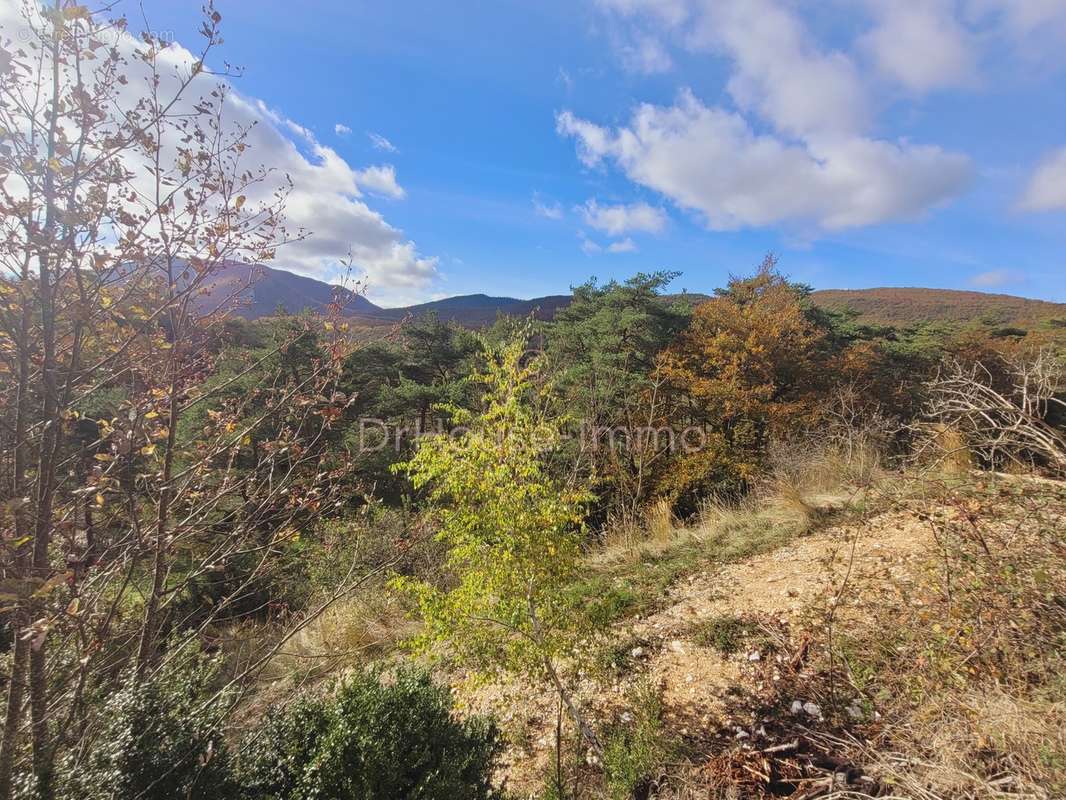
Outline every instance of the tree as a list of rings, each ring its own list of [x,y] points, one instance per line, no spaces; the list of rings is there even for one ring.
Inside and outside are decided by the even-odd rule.
[[[741,485],[756,474],[767,439],[772,434],[787,435],[813,423],[818,416],[824,390],[831,381],[829,366],[834,346],[823,316],[806,301],[810,288],[791,283],[776,270],[776,260],[770,255],[751,278],[732,278],[718,296],[696,307],[690,325],[662,355],[659,363],[663,375],[677,394],[676,417],[705,428],[708,446],[678,458],[666,480],[675,496],[695,488],[707,489],[703,478],[730,479],[734,485]]]
[[[660,292],[676,277],[676,273],[638,274],[623,283],[613,281],[599,286],[593,280],[573,289],[573,299],[545,328],[547,358],[557,386],[560,405],[581,421],[582,437],[572,458],[588,460],[584,474],[595,471],[602,480],[609,510],[634,519],[648,492],[652,467],[667,451],[668,441],[657,442],[651,431],[658,428],[664,405],[661,376],[656,369],[656,357],[687,323],[686,310],[666,304]]]
[[[139,40],[125,34],[125,20],[107,20],[67,0],[57,0],[46,10],[27,2],[19,30],[4,30],[0,64],[0,341],[0,428],[5,452],[0,513],[2,586],[14,639],[0,754],[0,800],[9,799],[15,764],[29,754],[35,793],[45,800],[52,798],[53,765],[64,753],[84,756],[106,731],[89,700],[130,681],[145,681],[190,651],[183,646],[223,620],[248,613],[249,590],[271,572],[280,548],[307,512],[333,502],[332,487],[345,464],[325,456],[324,445],[347,400],[334,386],[347,345],[342,336],[324,337],[319,356],[297,374],[274,367],[288,340],[223,381],[208,381],[218,370],[227,309],[246,286],[216,292],[215,277],[233,260],[260,264],[303,232],[287,230],[283,214],[289,180],[250,160],[247,131],[227,122],[227,85],[208,72],[207,61],[220,41],[218,12],[206,5],[200,53],[186,58],[148,31]],[[212,604],[192,619],[184,612],[192,586],[229,580]],[[226,391],[242,376],[262,367],[259,381],[238,397]],[[204,422],[193,436],[178,436],[184,421],[203,411]],[[29,741],[22,725],[28,697]],[[255,674],[259,661],[236,677]]]
[[[445,643],[460,663],[485,673],[509,668],[531,677],[550,681],[586,741],[598,748],[595,734],[576,706],[560,670],[560,658],[571,652],[584,630],[579,610],[568,600],[566,591],[579,566],[582,511],[593,496],[581,487],[563,484],[548,471],[547,458],[561,441],[560,423],[546,414],[552,400],[550,389],[540,382],[541,359],[525,360],[525,337],[521,337],[487,354],[483,371],[473,380],[485,390],[479,410],[472,412],[456,407],[448,408],[460,429],[457,435],[439,435],[422,440],[413,458],[401,466],[439,517],[439,538],[447,547],[446,565],[455,583],[442,587],[404,577],[394,578],[393,586],[414,596],[426,627],[415,643],[424,651]]]

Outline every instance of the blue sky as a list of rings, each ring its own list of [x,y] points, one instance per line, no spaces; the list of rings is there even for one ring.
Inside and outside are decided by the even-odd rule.
[[[328,279],[348,239],[369,277],[371,299],[388,304],[473,292],[527,296],[562,292],[594,275],[604,280],[662,268],[681,271],[675,288],[706,292],[756,265],[768,249],[778,253],[784,271],[817,287],[914,286],[974,288],[1066,301],[1066,0],[589,0],[520,2],[222,2],[225,46],[214,56],[244,68],[232,86],[267,123],[296,147],[300,188],[324,203],[300,213],[320,244],[277,264]],[[145,0],[152,26],[194,46],[198,3]],[[348,215],[322,213],[330,198],[353,207]]]

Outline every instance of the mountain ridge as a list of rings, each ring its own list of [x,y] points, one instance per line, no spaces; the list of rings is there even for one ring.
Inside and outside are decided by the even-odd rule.
[[[228,265],[208,284],[200,305],[207,308],[228,301],[235,314],[250,320],[273,315],[280,309],[293,314],[304,310],[323,311],[331,302],[340,302],[343,316],[368,325],[392,324],[410,316],[434,313],[441,319],[475,327],[492,323],[499,314],[550,319],[573,299],[569,294],[548,295],[526,299],[480,293],[458,295],[408,306],[382,307],[356,292],[282,269],[234,262]],[[963,290],[914,287],[873,287],[864,289],[818,289],[811,294],[813,302],[824,309],[853,312],[862,323],[902,326],[924,322],[958,323],[976,321],[1000,325],[1034,324],[1051,319],[1066,319],[1066,304],[1005,294]],[[682,292],[663,296],[668,300],[698,302],[711,298],[706,294]]]

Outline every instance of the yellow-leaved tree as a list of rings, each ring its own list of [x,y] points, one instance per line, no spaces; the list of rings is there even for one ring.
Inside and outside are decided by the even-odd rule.
[[[415,597],[425,626],[414,644],[425,651],[445,646],[458,663],[488,675],[510,670],[535,680],[550,681],[587,744],[599,751],[596,736],[574,701],[560,664],[585,634],[585,621],[567,592],[579,565],[583,511],[592,496],[584,487],[569,485],[552,474],[548,460],[562,438],[562,421],[548,417],[550,388],[542,382],[540,358],[527,359],[522,337],[495,349],[487,345],[484,368],[475,378],[485,389],[481,406],[476,412],[448,407],[460,430],[423,439],[411,461],[399,465],[425,497],[439,520],[438,539],[447,546],[446,566],[454,580],[443,587],[404,577],[394,578],[393,585]]]

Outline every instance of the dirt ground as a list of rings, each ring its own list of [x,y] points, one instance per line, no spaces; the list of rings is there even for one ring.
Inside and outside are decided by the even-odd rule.
[[[934,544],[930,528],[908,511],[886,511],[857,524],[829,524],[766,553],[730,564],[716,564],[711,553],[705,565],[671,585],[664,608],[643,618],[630,618],[615,625],[608,636],[627,655],[625,673],[608,678],[584,676],[578,683],[578,697],[597,724],[617,721],[624,712],[626,695],[635,684],[649,681],[661,691],[664,721],[681,737],[692,737],[722,726],[728,700],[740,688],[758,690],[761,682],[778,680],[777,669],[768,669],[767,660],[783,657],[753,644],[727,655],[698,641],[701,624],[721,616],[754,619],[780,631],[808,629],[832,607],[846,584],[849,607],[836,609],[837,616],[860,613],[862,602],[905,603],[906,588],[922,564],[927,564]],[[511,793],[527,797],[541,785],[553,752],[557,707],[553,694],[514,684],[485,686],[463,697],[469,710],[495,713],[508,735],[509,746],[504,759],[504,776]]]

